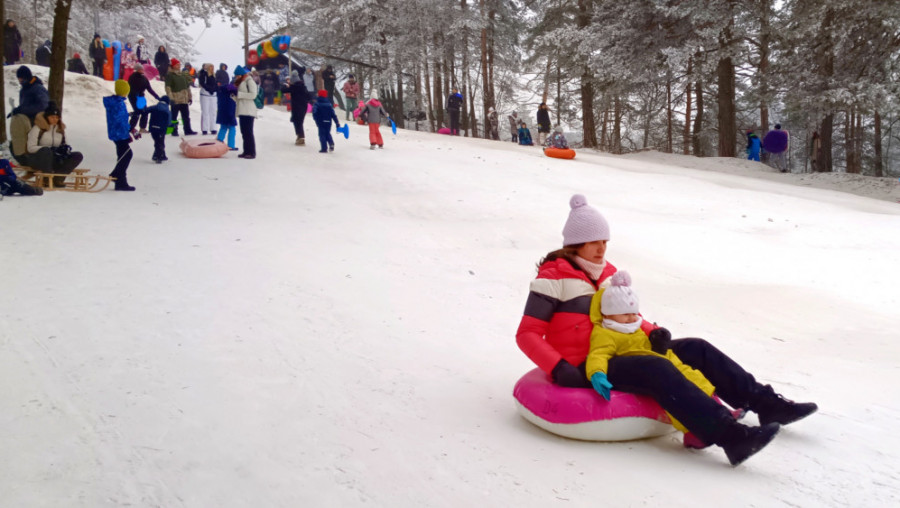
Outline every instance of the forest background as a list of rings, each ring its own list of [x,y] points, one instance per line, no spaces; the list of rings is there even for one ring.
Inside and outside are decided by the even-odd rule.
[[[46,39],[52,40],[50,95],[61,104],[65,62],[75,51],[84,54],[95,30],[108,39],[134,43],[136,34],[143,34],[152,53],[163,43],[171,53],[192,57],[197,19],[210,28],[244,26],[245,44],[275,34],[291,34],[294,60],[312,66],[334,65],[341,83],[350,72],[358,76],[367,90],[377,89],[399,127],[435,131],[446,124],[445,99],[454,86],[466,97],[462,123],[465,136],[486,137],[485,120],[491,107],[500,112],[501,131],[507,131],[506,115],[515,110],[532,127],[537,106],[546,101],[555,124],[564,126],[578,145],[618,154],[647,149],[698,156],[742,157],[749,129],[761,137],[778,122],[790,131],[793,140],[790,157],[794,172],[844,172],[875,176],[900,176],[900,89],[897,76],[900,51],[900,3],[871,0],[638,0],[630,2],[595,0],[351,0],[334,3],[304,0],[0,0],[0,14],[16,21],[23,37],[24,63],[33,62],[34,49]]]

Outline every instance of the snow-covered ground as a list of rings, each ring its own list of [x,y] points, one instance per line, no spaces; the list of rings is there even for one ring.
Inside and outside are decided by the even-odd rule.
[[[804,185],[800,175],[777,175],[751,163],[646,154],[618,157],[582,151],[573,162],[545,158],[538,148],[385,129],[385,150],[369,151],[365,129],[354,125],[332,155],[317,154],[314,144],[296,148],[287,114],[268,107],[257,122],[258,159],[185,160],[170,137],[167,164],[151,163],[152,140],[137,141],[128,179],[137,192],[48,193],[41,197],[8,197],[0,203],[0,255],[4,261],[0,295],[0,503],[4,506],[579,506],[896,506],[900,499],[898,292],[900,207],[888,194],[880,200]],[[685,451],[677,433],[650,440],[612,444],[577,442],[545,433],[517,415],[511,394],[515,381],[533,365],[516,347],[514,336],[538,259],[559,245],[571,193],[580,192],[607,217],[613,230],[608,259],[632,273],[645,316],[682,336],[707,337],[789,398],[817,401],[820,412],[783,430],[771,445],[736,469],[729,466],[721,450]],[[71,75],[63,117],[71,144],[86,155],[84,165],[106,175],[115,161],[100,100],[112,85]],[[7,67],[7,92],[18,90]],[[315,127],[307,120],[307,140],[315,141]]]

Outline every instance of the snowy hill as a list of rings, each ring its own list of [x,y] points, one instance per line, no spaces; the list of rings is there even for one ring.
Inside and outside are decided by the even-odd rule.
[[[385,150],[368,150],[367,129],[354,125],[333,154],[316,154],[314,124],[307,118],[307,147],[296,147],[287,114],[267,107],[257,122],[258,159],[187,160],[169,137],[167,164],[153,164],[151,139],[137,141],[128,179],[137,192],[55,193],[0,201],[0,253],[5,261],[0,296],[0,445],[6,457],[0,469],[2,504],[10,506],[628,506],[661,503],[671,506],[889,506],[900,498],[900,440],[893,428],[900,415],[897,326],[900,207],[887,192],[880,200],[796,184],[801,175],[774,175],[743,161],[703,160],[647,153],[621,157],[581,152],[573,162],[545,158],[538,149],[504,143],[384,129]],[[611,222],[610,261],[632,273],[644,315],[682,336],[704,336],[790,398],[818,402],[820,413],[786,428],[767,449],[733,469],[719,448],[687,452],[676,435],[628,443],[584,443],[551,436],[517,416],[511,394],[513,384],[533,365],[516,347],[514,336],[538,259],[559,245],[571,193],[582,192]],[[107,174],[116,159],[100,101],[112,85],[70,75],[64,114],[70,143],[86,155],[83,166]]]

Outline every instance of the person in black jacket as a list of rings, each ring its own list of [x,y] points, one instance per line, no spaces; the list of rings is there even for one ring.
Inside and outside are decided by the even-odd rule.
[[[50,62],[52,41],[47,39],[43,44],[36,49],[35,54],[35,58],[37,65],[48,67],[50,66]]]
[[[159,79],[164,81],[168,72],[169,67],[170,63],[170,59],[165,47],[165,46],[160,45],[154,57],[154,63],[159,72]]]
[[[19,61],[21,57],[21,49],[22,37],[15,23],[12,19],[7,19],[4,34],[4,49],[5,65],[12,65]]]
[[[328,93],[328,97],[330,101],[334,104],[334,97],[336,80],[336,76],[332,66],[328,65],[322,73],[322,76],[324,88]]]
[[[159,101],[161,99],[152,88],[149,81],[146,77],[143,65],[139,63],[134,63],[134,71],[129,78],[128,82],[130,89],[127,97],[132,107],[132,112],[129,121],[130,128],[132,132],[139,123],[140,129],[139,134],[148,133],[147,129],[149,114],[144,93],[147,92]],[[143,108],[138,108],[138,98],[144,98],[143,104]]]
[[[74,53],[72,59],[67,60],[67,68],[66,70],[70,72],[88,75],[89,73],[83,61],[82,61],[79,53]]]
[[[226,85],[230,83],[230,79],[229,75],[227,71],[228,67],[225,63],[220,63],[219,69],[215,73],[216,84],[221,87]]]
[[[89,55],[93,62],[93,76],[102,77],[103,73],[103,66],[106,60],[106,51],[99,34],[95,33],[89,49]]]
[[[11,111],[10,116],[21,114],[27,115],[32,122],[35,116],[46,109],[49,103],[49,95],[41,80],[33,74],[27,66],[22,65],[17,69],[16,74],[18,80],[22,87],[19,96],[19,105]]]
[[[542,145],[550,132],[551,128],[551,123],[549,113],[549,109],[546,103],[542,101],[537,112],[538,136],[538,144]]]
[[[450,95],[448,96],[446,108],[450,118],[450,125],[451,135],[459,135],[459,128],[460,112],[463,106],[464,99],[456,87],[453,87]]]
[[[305,136],[303,124],[311,97],[298,70],[293,70],[290,75],[289,83],[282,87],[282,94],[290,94],[291,108],[291,115],[290,120],[294,126],[296,137],[295,145],[300,146],[305,145]]]

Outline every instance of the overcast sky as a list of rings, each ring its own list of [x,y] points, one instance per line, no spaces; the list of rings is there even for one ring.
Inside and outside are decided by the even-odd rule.
[[[241,25],[232,29],[229,22],[217,17],[211,20],[211,26],[207,29],[202,21],[198,21],[190,25],[187,33],[193,37],[195,44],[194,49],[198,54],[191,61],[195,68],[199,69],[201,64],[205,62],[211,63],[217,68],[220,63],[227,63],[229,70],[233,70],[238,64],[243,64],[243,56],[241,46],[243,42],[243,29]]]

